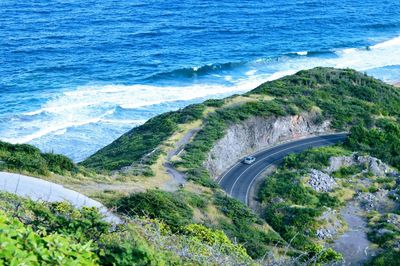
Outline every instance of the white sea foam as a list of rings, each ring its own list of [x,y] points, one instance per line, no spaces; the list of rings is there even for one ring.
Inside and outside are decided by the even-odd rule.
[[[384,42],[379,43],[371,47],[371,49],[382,49],[394,47],[396,48],[400,47],[400,36],[397,37]]]
[[[32,133],[22,136],[15,138],[9,138],[5,137],[3,140],[11,143],[26,143],[36,139],[40,138],[49,134],[59,133],[62,131],[65,133],[68,128],[76,126],[82,126],[86,124],[99,122],[100,118],[93,118],[88,120],[72,121],[67,121],[63,122],[62,118],[58,119],[54,118],[50,121],[37,121],[33,123],[38,124],[40,123],[40,129]]]
[[[112,85],[98,86],[85,86],[67,91],[55,98],[51,99],[40,109],[24,114],[28,116],[36,116],[46,112],[46,118],[42,120],[36,118],[20,127],[23,130],[15,129],[20,134],[8,134],[19,137],[9,138],[2,136],[5,141],[22,143],[31,141],[46,135],[65,133],[69,127],[77,127],[93,123],[103,123],[134,125],[144,122],[142,118],[134,117],[126,118],[114,118],[113,114],[117,106],[127,109],[144,108],[164,103],[171,103],[169,109],[174,109],[174,101],[190,101],[196,99],[213,97],[217,95],[228,95],[248,91],[266,81],[277,79],[304,69],[308,69],[318,66],[328,66],[342,68],[353,68],[360,71],[394,65],[400,65],[400,36],[390,40],[372,46],[368,49],[358,49],[352,48],[335,51],[336,57],[331,58],[307,57],[304,51],[296,53],[303,56],[294,58],[286,57],[281,60],[259,59],[254,61],[250,64],[252,68],[243,74],[241,79],[231,74],[220,76],[221,79],[230,82],[226,85],[204,84],[196,84],[189,86]],[[25,128],[29,129],[26,134],[22,132]],[[253,66],[257,66],[257,70],[254,70]]]
[[[245,73],[247,77],[248,76],[254,76],[257,71],[256,69],[251,69],[253,70],[250,70]]]
[[[35,130],[24,130],[29,133],[21,136],[11,138],[3,137],[3,140],[13,143],[25,143],[42,137],[49,134],[53,135],[58,134],[65,133],[68,128],[83,126],[88,124],[101,122],[110,124],[128,124],[134,126],[145,122],[141,119],[123,119],[109,118],[115,111],[116,106],[126,109],[144,108],[148,106],[169,102],[193,100],[199,98],[206,98],[216,94],[223,95],[228,95],[246,91],[254,87],[258,82],[247,80],[239,83],[235,86],[199,85],[180,87],[172,87],[140,85],[134,85],[130,86],[118,85],[94,86],[81,87],[75,90],[65,92],[61,95],[49,101],[40,109],[24,114],[30,116],[46,113],[49,118],[38,120],[25,121],[23,125],[25,129],[37,129]]]
[[[224,80],[228,81],[232,81],[233,79],[234,78],[230,75],[226,75],[224,78]]]
[[[309,55],[308,54],[308,52],[306,51],[300,51],[295,53],[298,55],[303,56]]]

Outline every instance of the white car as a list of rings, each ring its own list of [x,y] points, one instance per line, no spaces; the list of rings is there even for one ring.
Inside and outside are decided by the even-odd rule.
[[[245,158],[243,162],[244,163],[250,165],[254,163],[256,159],[255,157],[249,156]]]

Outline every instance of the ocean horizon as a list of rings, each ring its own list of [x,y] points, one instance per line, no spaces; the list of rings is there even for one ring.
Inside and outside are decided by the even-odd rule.
[[[0,4],[0,139],[7,142],[33,144],[42,150],[64,154],[76,161],[81,161],[134,127],[161,113],[174,110],[212,98],[219,98],[248,91],[265,82],[318,66],[355,69],[392,84],[400,82],[400,1],[349,0],[337,1],[296,0],[248,3],[241,1],[168,1],[153,1],[144,3],[140,1],[64,1],[53,3],[44,0],[19,2],[4,0]]]

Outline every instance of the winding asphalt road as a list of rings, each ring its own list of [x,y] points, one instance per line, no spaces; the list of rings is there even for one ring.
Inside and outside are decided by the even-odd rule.
[[[312,137],[296,140],[260,151],[252,155],[252,156],[256,157],[256,161],[251,165],[247,165],[240,161],[233,165],[226,173],[222,175],[218,182],[222,188],[231,196],[243,202],[248,205],[249,192],[254,182],[260,174],[268,168],[281,162],[285,156],[294,153],[299,153],[310,148],[332,145],[344,141],[347,136],[347,133],[338,133],[336,134],[331,134]]]

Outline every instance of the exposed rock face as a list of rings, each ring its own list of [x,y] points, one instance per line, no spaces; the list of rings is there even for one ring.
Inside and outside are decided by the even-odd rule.
[[[369,211],[375,210],[376,211],[383,213],[391,212],[397,208],[399,204],[393,200],[389,199],[388,195],[391,193],[389,190],[383,189],[379,189],[378,191],[374,193],[366,192],[359,192],[357,193],[355,198],[360,204],[360,205],[364,210]]]
[[[342,227],[341,221],[339,220],[337,211],[333,209],[329,208],[319,217],[319,221],[325,225],[316,231],[316,234],[317,238],[321,240],[326,239],[332,239],[337,235],[339,231]]]
[[[354,165],[355,165],[355,163],[354,156],[340,156],[336,157],[331,157],[329,160],[329,165],[325,171],[329,173],[335,172],[336,171],[343,167],[348,167]]]
[[[247,154],[287,140],[299,138],[321,133],[329,132],[330,121],[325,121],[322,123],[317,123],[318,114],[314,112],[299,115],[282,117],[253,117],[241,123],[230,126],[227,131],[224,137],[218,141],[208,155],[205,165],[213,178],[217,177],[231,165],[239,159]]]
[[[362,165],[366,167],[372,174],[379,177],[386,176],[386,174],[396,174],[398,173],[386,164],[381,161],[381,160],[371,156],[360,156],[356,153],[354,153],[350,156],[345,156],[331,157],[329,161],[329,167],[324,171],[331,173],[338,170],[342,167],[346,167],[354,165]]]
[[[384,176],[388,173],[393,172],[393,170],[387,165],[380,160],[376,158],[369,156],[360,156],[357,158],[359,163],[362,164],[367,165],[369,170],[376,176]]]
[[[323,229],[318,229],[316,232],[316,234],[317,238],[321,240],[326,239],[332,239],[333,237],[337,232],[331,231],[330,229],[322,228]]]
[[[312,169],[310,173],[310,178],[308,181],[309,184],[315,191],[320,192],[328,192],[330,191],[337,186],[336,182],[332,177],[325,173],[318,170]]]

